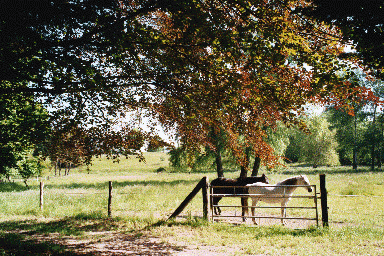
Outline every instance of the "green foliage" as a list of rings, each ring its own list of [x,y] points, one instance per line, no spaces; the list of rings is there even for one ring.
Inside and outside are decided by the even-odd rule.
[[[290,145],[287,149],[286,157],[289,159],[296,160],[308,163],[316,167],[323,165],[336,166],[340,164],[338,155],[336,151],[338,145],[335,138],[336,132],[330,130],[330,125],[324,116],[315,116],[308,120],[308,129],[309,133],[307,134],[301,131],[293,131],[290,140]]]
[[[23,178],[24,182],[28,188],[27,181],[28,179],[34,176],[40,176],[40,175],[42,171],[42,167],[39,160],[34,158],[24,158],[24,159],[18,162],[18,171],[21,177]]]
[[[271,131],[268,135],[268,141],[273,148],[276,155],[277,154],[279,156],[283,156],[289,143],[288,129],[287,128],[283,126],[279,126],[277,129],[272,132]]]
[[[287,149],[291,144],[289,137],[291,132],[289,128],[288,128],[282,124],[280,124],[273,130],[268,130],[267,135],[268,133],[267,141],[272,147],[274,149],[274,153],[279,157],[287,157],[286,155]],[[283,162],[283,158],[279,158],[279,162]]]
[[[17,160],[14,152],[10,146],[6,145],[2,145],[0,148],[0,175],[4,175],[9,176],[10,169],[17,166],[16,165]]]
[[[186,166],[186,164],[184,160],[185,156],[185,151],[182,147],[178,147],[170,150],[168,153],[170,156],[169,160],[172,167],[179,168],[183,166]]]
[[[329,108],[327,111],[327,118],[330,123],[332,128],[336,131],[336,139],[339,145],[337,149],[339,156],[341,164],[346,165],[351,165],[353,162],[353,158],[354,150],[362,152],[358,150],[364,143],[363,139],[363,135],[367,129],[366,125],[363,121],[364,117],[361,111],[361,107],[355,107],[354,116],[350,115],[342,110],[338,110],[334,108]],[[361,159],[361,155],[357,151],[355,155],[359,155],[359,159]]]
[[[49,119],[47,111],[39,104],[35,100],[33,96],[16,95],[12,96],[0,94],[0,174],[6,174],[10,172],[10,169],[17,167],[17,162],[23,159],[23,156],[29,153],[34,149],[43,141],[50,131],[49,126]],[[0,87],[9,87],[9,83],[5,82],[1,82]]]
[[[383,123],[382,114],[377,105],[371,102],[362,101],[359,103],[350,104],[353,108],[353,114],[342,108],[336,108],[332,107],[327,109],[327,118],[330,123],[332,128],[336,131],[336,138],[339,145],[337,150],[339,155],[341,164],[346,165],[354,164],[357,169],[357,165],[367,165],[372,164],[372,156],[378,165],[383,161],[383,154],[381,153],[383,145]],[[360,69],[356,69],[353,74],[349,77],[348,81],[359,86],[371,88],[374,93],[379,99],[383,99],[383,85],[382,81],[376,79],[374,80],[370,78]]]

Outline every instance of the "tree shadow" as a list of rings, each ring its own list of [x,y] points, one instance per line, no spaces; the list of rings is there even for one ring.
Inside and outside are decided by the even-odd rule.
[[[44,222],[34,220],[12,221],[0,222],[0,255],[65,255],[69,256],[84,255],[169,255],[179,251],[183,251],[184,247],[174,246],[161,242],[147,234],[142,233],[142,230],[123,231],[119,230],[121,223],[120,219],[102,218],[93,218],[93,216],[81,215],[82,216],[70,217],[59,220]]]
[[[266,237],[270,238],[271,237],[293,236],[294,237],[315,237],[324,236],[324,234],[328,232],[328,229],[322,228],[318,228],[314,226],[309,227],[307,228],[299,229],[295,229],[284,227],[278,225],[275,225],[266,227],[258,228],[254,228],[252,233],[255,239],[260,239]]]
[[[24,234],[6,233],[0,234],[0,255],[30,255],[34,256],[47,255],[63,255],[67,256],[88,255],[93,255],[91,254],[77,253],[74,248],[70,248],[61,244],[53,242],[47,241],[39,241],[36,239],[31,238],[27,238]]]
[[[69,217],[58,220],[47,222],[43,222],[34,220],[12,221],[8,221],[0,223],[1,230],[6,231],[12,231],[19,230],[22,234],[26,235],[41,234],[46,235],[54,233],[64,236],[79,236],[83,234],[88,231],[97,230],[104,230],[108,229],[110,230],[114,228],[115,222],[111,220],[103,218],[94,218],[93,215],[88,215],[82,214],[78,216]],[[91,220],[88,224],[87,220]]]
[[[281,174],[288,175],[292,175],[303,174],[307,175],[326,174],[353,174],[374,173],[380,173],[384,171],[380,169],[376,169],[372,170],[368,167],[360,167],[356,170],[349,166],[335,167],[317,167],[317,168],[302,166],[298,166],[292,167],[292,166],[287,170],[285,170],[281,172]]]
[[[20,192],[25,191],[31,189],[27,187],[24,184],[22,185],[18,183],[14,182],[0,182],[0,192]]]
[[[35,239],[28,239],[22,234],[6,233],[0,234],[0,255],[29,255],[33,256],[48,255],[64,255],[68,256],[87,255],[92,255],[90,254],[77,253],[72,249],[67,247],[53,242],[42,242]]]

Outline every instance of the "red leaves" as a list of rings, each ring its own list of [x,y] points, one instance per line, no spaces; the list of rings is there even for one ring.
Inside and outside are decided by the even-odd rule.
[[[201,17],[207,20],[203,23],[191,23],[192,20],[199,20],[196,14],[186,12],[181,4],[178,15],[162,13],[158,24],[161,28],[162,35],[171,43],[166,48],[166,62],[173,60],[174,75],[157,104],[152,105],[152,110],[159,118],[163,125],[177,129],[178,134],[185,146],[198,151],[200,146],[214,147],[209,135],[212,128],[224,131],[228,138],[227,145],[240,162],[244,163],[245,155],[244,149],[251,146],[254,154],[268,162],[276,162],[272,149],[266,142],[265,128],[269,127],[273,128],[281,121],[288,125],[297,125],[301,127],[298,117],[302,111],[301,106],[311,102],[326,104],[345,104],[353,100],[372,99],[370,92],[361,88],[353,88],[348,84],[343,84],[335,73],[342,67],[337,58],[341,51],[338,32],[322,24],[316,25],[308,18],[303,18],[291,12],[301,2],[290,2],[290,6],[286,6],[282,3],[274,3],[273,9],[263,5],[253,6],[241,1],[221,3],[212,1],[202,3],[195,7]],[[180,42],[189,42],[189,47],[180,47]],[[198,44],[203,41],[207,42],[203,47]],[[216,21],[208,17],[218,17]],[[185,33],[193,30],[193,34]]]

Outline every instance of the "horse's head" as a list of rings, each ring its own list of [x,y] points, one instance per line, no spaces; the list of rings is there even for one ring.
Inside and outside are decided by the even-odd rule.
[[[308,191],[308,192],[312,192],[312,186],[311,188],[310,183],[306,175],[300,175],[298,179],[298,183],[296,184],[301,185],[305,185],[309,187],[307,187]]]
[[[261,183],[262,182],[268,184],[269,184],[269,180],[265,174],[263,173],[261,177],[262,179]]]

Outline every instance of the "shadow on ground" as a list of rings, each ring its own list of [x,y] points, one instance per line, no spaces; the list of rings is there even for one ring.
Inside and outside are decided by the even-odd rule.
[[[352,169],[352,167],[345,166],[335,167],[329,168],[331,167],[321,167],[321,166],[316,168],[310,167],[307,165],[296,165],[298,166],[290,167],[286,170],[284,170],[280,172],[281,174],[290,175],[304,174],[306,175],[327,174],[348,174],[369,173],[379,173],[384,171],[381,169],[376,169],[372,170],[368,167],[360,167],[356,170]]]
[[[10,221],[0,223],[0,255],[64,255],[68,256],[85,255],[171,255],[181,251],[185,248],[178,246],[173,246],[159,241],[158,239],[140,231],[141,230],[124,232],[118,231],[119,228],[117,222],[112,219],[95,219],[91,220],[84,218],[65,218],[67,219],[44,222],[31,220],[23,221]]]

